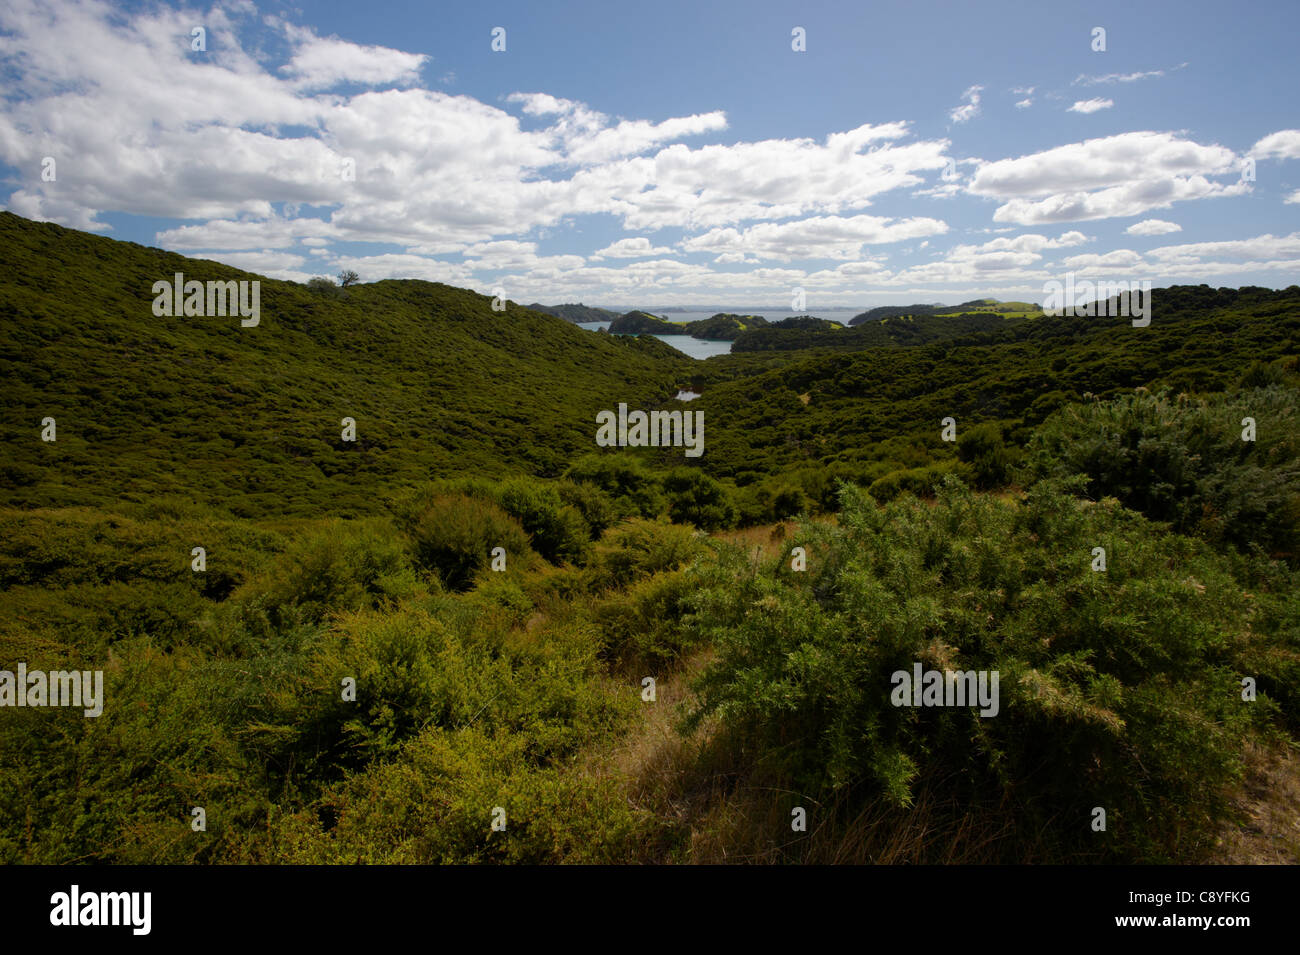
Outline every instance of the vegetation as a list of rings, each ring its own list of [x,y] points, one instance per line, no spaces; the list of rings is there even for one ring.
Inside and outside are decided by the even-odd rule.
[[[558,317],[570,322],[579,323],[611,321],[620,314],[610,310],[586,306],[580,303],[574,304],[564,304],[556,306],[545,306],[538,303],[534,303],[526,306],[530,310]]]
[[[683,324],[671,322],[642,311],[631,311],[613,320],[608,330],[611,335],[677,335],[685,333]]]
[[[1212,861],[1253,751],[1295,749],[1300,682],[1300,290],[1173,288],[1153,292],[1153,321],[1009,316],[978,300],[964,319],[924,314],[843,328],[777,327],[739,333],[833,338],[852,347],[776,348],[693,362],[653,337],[591,336],[558,317],[426,282],[261,282],[262,319],[153,317],[149,291],[157,278],[253,280],[241,271],[0,213],[0,377],[9,403],[0,476],[0,670],[103,670],[105,707],[95,719],[68,708],[5,707],[0,722],[0,861],[38,863],[825,861],[1139,862]],[[664,410],[687,384],[702,390],[706,454],[687,460],[678,448],[596,448],[595,412],[618,406]],[[999,673],[999,709],[895,706],[892,676],[915,667]],[[810,813],[806,832],[790,829],[794,808]]]
[[[708,319],[685,323],[684,327],[687,334],[699,339],[722,340],[736,340],[741,333],[757,328],[762,328],[768,325],[767,320],[760,316],[729,313],[718,313]]]

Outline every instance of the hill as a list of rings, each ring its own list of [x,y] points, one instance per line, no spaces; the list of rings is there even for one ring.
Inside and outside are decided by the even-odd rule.
[[[685,332],[695,338],[718,340],[735,340],[741,333],[768,325],[767,320],[760,316],[729,313],[718,313],[707,319],[686,323]]]
[[[614,319],[608,330],[611,335],[653,335],[657,334],[678,335],[684,334],[684,324],[669,322],[643,311],[634,310]]]
[[[657,341],[595,336],[560,319],[510,304],[503,313],[492,312],[490,297],[433,282],[385,280],[326,294],[295,283],[268,279],[215,263],[27,220],[0,212],[0,254],[7,266],[0,280],[0,384],[9,407],[0,431],[6,448],[0,488],[13,504],[35,507],[185,495],[242,514],[352,512],[374,508],[374,483],[392,488],[452,473],[556,475],[575,454],[594,449],[594,415],[623,401],[649,408],[671,397],[688,376],[689,360]],[[242,328],[240,318],[155,317],[151,286],[180,272],[189,280],[260,281],[260,324]],[[41,442],[42,420],[55,418],[57,441]],[[345,416],[356,421],[356,442],[340,440]]]
[[[891,319],[834,333],[810,332],[807,339],[821,343],[832,339],[856,346],[850,349],[744,355],[750,337],[781,335],[770,328],[738,338],[731,355],[711,361],[703,373],[701,407],[717,422],[706,463],[713,474],[746,482],[754,475],[859,462],[859,474],[873,479],[893,468],[910,455],[914,467],[950,457],[949,447],[939,440],[939,420],[950,414],[962,422],[1001,420],[1014,440],[1056,408],[1089,395],[1108,397],[1140,386],[1188,393],[1231,389],[1253,362],[1294,358],[1300,349],[1300,289],[1213,289],[1207,286],[1182,286],[1152,291],[1152,324],[1135,329],[1125,317],[1044,317],[1009,321],[994,315],[974,315],[964,333],[900,348],[897,343],[861,345],[855,336],[891,336],[896,329],[945,327],[951,318]]]
[[[561,318],[572,323],[583,323],[611,321],[620,314],[616,311],[586,306],[580,303],[549,306],[534,303],[526,306],[528,309]]]
[[[955,306],[948,306],[941,304],[918,304],[902,306],[879,306],[860,313],[848,322],[851,327],[888,318],[904,316],[958,315],[981,312],[1020,317],[1041,314],[1041,309],[1037,304],[1016,301],[1004,302],[991,298],[982,298],[968,301]]]
[[[951,316],[896,317],[835,331],[803,318],[775,334],[882,340],[856,350],[772,350],[691,362],[658,339],[589,335],[558,318],[425,281],[310,288],[6,215],[0,217],[0,384],[10,405],[0,477],[0,667],[100,671],[100,713],[28,704],[0,720],[0,862],[62,864],[817,862],[1222,862],[1216,833],[1241,830],[1233,788],[1286,804],[1294,773],[1270,790],[1248,774],[1254,753],[1294,750],[1300,667],[1300,290],[1175,288],[1153,292],[1152,325],[1138,329],[1122,318],[1006,318],[975,309],[987,327],[902,348],[895,335]],[[688,380],[708,421],[705,454],[593,447],[591,411],[626,401],[651,409]],[[921,666],[1002,675],[988,715],[967,706],[901,713],[889,683]],[[179,272],[198,280],[260,281],[258,318],[156,315],[151,286]],[[1259,827],[1275,861],[1297,861],[1292,807]],[[1087,824],[1097,804],[1121,822],[1101,841]],[[792,839],[791,811],[807,807],[815,825]],[[340,417],[356,418],[357,442],[339,437]],[[1259,420],[1258,441],[1243,441],[1243,417]],[[942,417],[956,418],[956,441],[940,438]]]

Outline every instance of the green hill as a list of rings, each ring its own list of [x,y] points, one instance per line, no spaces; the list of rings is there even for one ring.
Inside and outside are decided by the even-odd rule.
[[[746,482],[756,475],[855,462],[867,478],[893,468],[910,457],[914,466],[952,456],[939,437],[939,419],[949,415],[968,423],[990,419],[1006,422],[1015,439],[1054,409],[1089,394],[1106,397],[1140,386],[1190,392],[1229,389],[1252,363],[1294,357],[1300,350],[1300,286],[1278,291],[1184,286],[1153,290],[1151,325],[1135,329],[1125,317],[1046,317],[1010,321],[995,315],[973,315],[968,322],[939,316],[891,319],[838,332],[808,332],[806,340],[845,345],[845,350],[743,354],[751,337],[781,335],[770,328],[741,336],[731,354],[708,363],[699,406],[717,423],[705,463],[714,475]],[[911,326],[965,332],[899,349],[891,331]],[[858,337],[870,334],[891,340],[864,344]]]
[[[151,499],[176,494],[247,515],[282,513],[345,514],[374,507],[375,483],[392,488],[448,474],[558,473],[577,453],[594,449],[594,415],[623,401],[646,408],[673,397],[691,362],[659,342],[593,335],[562,320],[511,304],[495,313],[487,296],[437,283],[386,280],[327,294],[299,284],[262,278],[227,266],[27,220],[0,212],[0,255],[7,265],[0,283],[0,382],[8,409],[0,430],[6,450],[0,489],[9,502],[25,507]],[[243,328],[238,318],[154,317],[152,284],[178,272],[190,280],[260,280],[261,324]],[[57,441],[41,442],[44,418],[55,418]],[[356,421],[356,442],[340,440],[345,416]]]
[[[684,323],[669,322],[643,311],[633,310],[613,320],[608,330],[611,335],[655,335],[659,334],[676,335],[685,334]]]
[[[616,311],[586,306],[580,303],[574,304],[564,304],[556,306],[546,306],[535,302],[525,307],[531,310],[555,316],[574,323],[583,323],[611,321],[620,314]]]
[[[426,281],[305,286],[0,214],[0,382],[7,405],[0,479],[0,669],[100,671],[102,711],[26,704],[0,718],[0,864],[355,864],[728,862],[1223,862],[1222,835],[1241,830],[1233,793],[1254,790],[1254,754],[1291,752],[1300,723],[1300,290],[1161,288],[1147,329],[1103,318],[908,315],[832,330],[807,317],[746,333],[856,341],[854,350],[777,349],[690,361],[656,338],[591,335],[555,317]],[[704,411],[706,452],[594,448],[594,413],[623,403]],[[899,709],[888,686],[918,665],[1002,674],[996,720],[959,704],[920,714]],[[179,271],[196,280],[261,281],[261,319],[154,315],[151,285]],[[1261,824],[1286,860],[1288,776]],[[1087,824],[1099,804],[1118,822],[1103,841]],[[799,806],[816,822],[793,839],[789,819]],[[687,406],[668,401],[685,384],[703,393]],[[357,442],[340,440],[342,417],[356,418]],[[1242,441],[1243,417],[1258,419],[1258,441]],[[940,439],[942,417],[956,418],[956,441]],[[658,682],[657,706],[643,695],[647,674]]]
[[[730,313],[718,313],[707,319],[686,323],[685,332],[695,338],[718,340],[735,340],[741,333],[768,325],[767,320],[759,316]]]

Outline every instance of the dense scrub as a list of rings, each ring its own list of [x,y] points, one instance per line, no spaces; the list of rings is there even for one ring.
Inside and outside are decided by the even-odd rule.
[[[978,329],[931,325],[847,353],[770,352],[692,363],[657,339],[598,336],[520,308],[494,314],[481,295],[422,282],[380,282],[329,291],[265,280],[263,326],[152,319],[147,291],[157,275],[240,278],[234,270],[1,214],[0,238],[11,268],[0,282],[0,377],[11,405],[0,472],[0,668],[103,670],[105,711],[6,707],[0,714],[0,862],[525,862],[731,859],[1137,861],[1204,858],[1248,745],[1295,746],[1300,678],[1297,337],[1300,290],[1159,289],[1150,329],[1122,321],[979,316]],[[594,412],[627,401],[657,408],[687,379],[704,389],[706,454],[688,461],[672,449],[593,449]],[[916,665],[999,672],[999,713],[894,706],[891,675]],[[635,740],[658,704],[641,696],[647,676],[681,689],[696,670],[704,673],[673,745],[645,757]],[[805,841],[789,829],[794,805],[818,812]],[[804,516],[794,536],[754,526]],[[358,442],[338,441],[342,416],[357,418]],[[38,439],[43,416],[58,418],[58,442]],[[764,561],[747,548],[756,538],[780,553]],[[956,417],[956,441],[940,440],[941,418]],[[1109,814],[1104,834],[1089,825],[1096,806]],[[191,828],[194,807],[206,810],[206,831]],[[865,325],[826,335],[881,335]],[[719,541],[748,533],[745,551]]]
[[[1281,714],[1296,712],[1293,678],[1300,655],[1300,580],[1283,565],[1225,558],[1204,543],[1161,531],[1111,499],[1093,505],[1052,483],[1037,484],[1019,503],[977,495],[950,478],[931,506],[907,495],[882,509],[862,491],[846,486],[838,526],[808,524],[790,543],[807,549],[808,571],[793,573],[789,556],[757,568],[736,551],[709,567],[693,621],[720,657],[703,679],[694,724],[713,716],[732,732],[733,745],[757,746],[762,774],[819,802],[848,787],[863,801],[878,796],[900,806],[912,805],[916,777],[942,769],[946,786],[993,818],[1010,812],[1025,842],[1045,841],[1056,858],[1175,859],[1193,847],[1223,813],[1222,792],[1236,778],[1243,735],[1277,724]],[[925,669],[999,672],[1001,709],[982,717],[978,706],[923,708],[893,705],[891,673]],[[1243,701],[1241,680],[1248,675],[1270,689],[1253,702]],[[999,847],[1004,859],[1014,862],[1027,848],[1013,837]],[[1091,831],[1092,809],[1107,810],[1107,833]],[[1105,572],[1092,570],[1096,545],[1109,555]],[[1291,623],[1266,637],[1259,625],[1282,618]]]

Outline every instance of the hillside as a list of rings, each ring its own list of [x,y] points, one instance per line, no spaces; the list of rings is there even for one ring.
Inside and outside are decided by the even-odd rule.
[[[616,311],[586,306],[580,303],[549,306],[534,303],[525,307],[528,309],[561,318],[572,323],[583,323],[611,321],[620,314]]]
[[[699,405],[726,427],[717,427],[705,464],[715,476],[744,478],[749,473],[854,464],[873,480],[910,456],[915,466],[950,457],[950,447],[939,441],[939,419],[952,414],[962,423],[990,419],[1006,422],[1014,438],[1022,427],[1042,421],[1052,410],[1090,394],[1105,397],[1140,386],[1192,392],[1230,389],[1251,364],[1296,356],[1300,349],[1300,286],[1277,291],[1184,286],[1153,290],[1153,320],[1148,328],[1133,328],[1127,318],[1046,317],[1011,322],[995,316],[975,316],[967,333],[906,348],[860,344],[852,339],[878,327],[882,336],[913,323],[897,319],[833,333],[810,333],[859,345],[843,351],[743,354],[747,335],[737,341],[733,354],[708,363]],[[953,320],[932,316],[928,321],[939,327]],[[769,328],[751,335],[779,335]]]
[[[718,313],[707,319],[686,323],[684,327],[687,334],[700,339],[725,340],[734,340],[744,332],[768,326],[767,320],[760,316],[734,314],[736,313]]]
[[[684,324],[669,322],[642,311],[635,310],[624,314],[613,320],[608,330],[611,335],[678,335],[685,334]]]
[[[934,315],[899,315],[879,318],[847,327],[820,319],[814,324],[786,324],[796,320],[788,320],[738,336],[732,353],[815,349],[830,349],[855,351],[871,347],[890,345],[919,345],[958,337],[971,333],[997,330],[1022,319],[1005,317],[987,312]]]
[[[315,289],[7,215],[0,216],[0,247],[10,268],[0,286],[0,379],[9,404],[0,485],[0,668],[102,670],[102,713],[26,705],[0,719],[0,863],[220,864],[772,862],[1033,863],[1224,861],[1215,835],[1238,828],[1237,804],[1276,814],[1261,837],[1274,861],[1300,861],[1290,796],[1300,680],[1300,290],[1161,288],[1147,329],[1116,319],[977,317],[989,327],[902,348],[893,331],[952,318],[926,315],[827,331],[807,317],[774,332],[884,342],[852,350],[776,350],[691,361],[657,339],[588,334],[561,319],[443,285],[407,280]],[[595,447],[592,416],[621,402],[704,411],[704,451]],[[917,715],[891,699],[891,675],[924,665],[1003,675],[996,720],[960,704]],[[150,289],[173,275],[262,282],[260,319],[155,316]],[[1103,842],[1086,825],[1098,803],[1119,822]],[[1251,771],[1264,756],[1277,765],[1265,800]],[[688,407],[666,402],[686,382],[703,391]],[[341,417],[356,418],[357,443],[340,441]],[[791,811],[807,808],[814,825],[794,834]],[[1242,442],[1243,416],[1259,419],[1258,441]],[[1098,541],[1110,554],[1105,574],[1089,564]],[[958,420],[955,443],[938,438],[946,415]],[[57,418],[57,441],[41,441],[42,418]],[[1241,674],[1257,677],[1258,700],[1242,695]]]
[[[884,319],[905,316],[958,315],[976,312],[987,312],[1011,316],[1035,315],[1041,313],[1041,309],[1037,304],[1016,301],[1004,302],[991,298],[982,298],[968,301],[955,306],[948,306],[941,303],[898,306],[879,306],[863,312],[848,321],[848,325],[855,326]]]
[[[12,504],[35,506],[153,500],[159,495],[184,495],[248,515],[365,511],[374,508],[374,481],[392,489],[434,476],[468,472],[557,474],[574,454],[593,449],[594,415],[623,401],[649,408],[673,396],[691,362],[658,342],[593,335],[560,319],[511,304],[503,314],[492,311],[490,297],[436,283],[391,280],[353,286],[339,296],[154,249],[22,219],[0,212],[0,255],[8,266],[0,280],[0,382],[8,410],[0,430],[6,449],[0,488]],[[260,280],[261,321],[244,328],[238,318],[154,317],[151,287],[177,272],[197,280]],[[40,441],[41,421],[56,419],[57,442]],[[356,419],[356,442],[341,442],[342,418]]]

